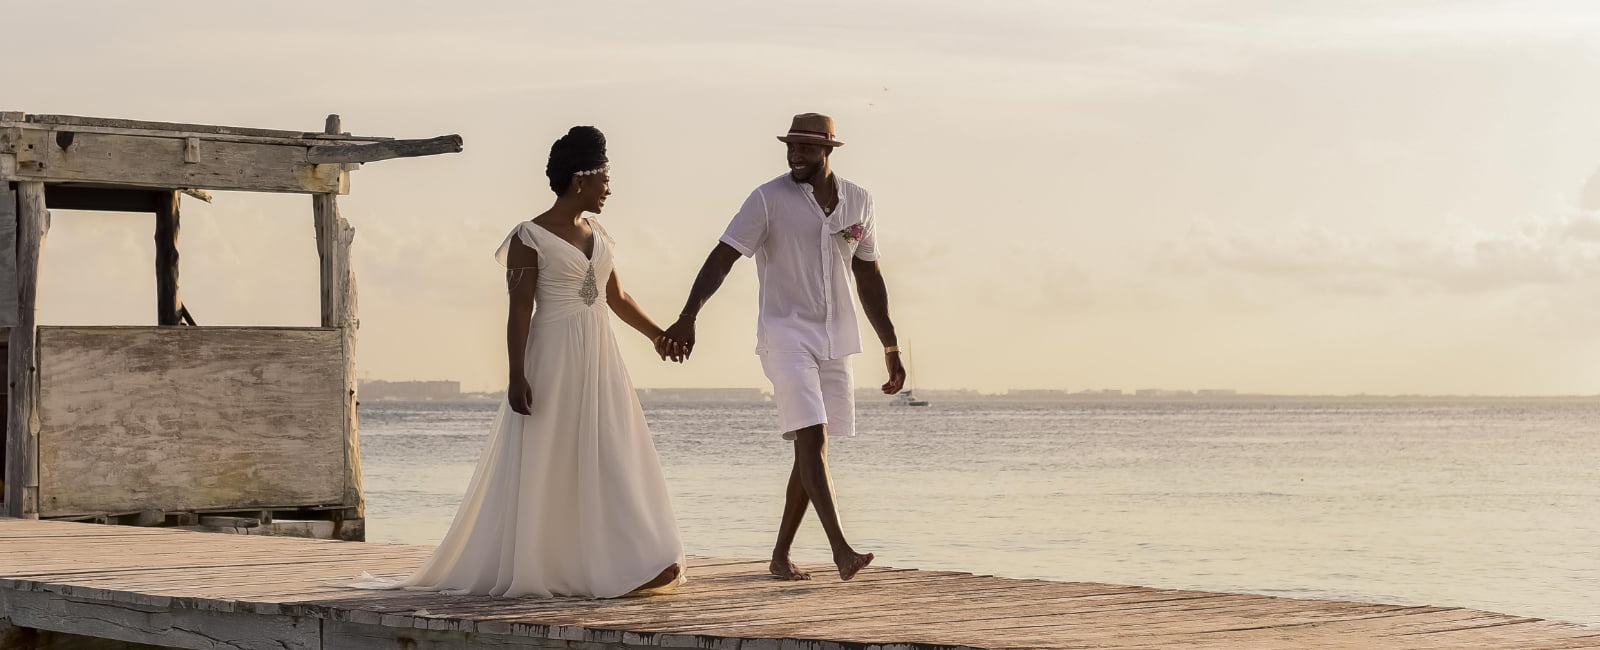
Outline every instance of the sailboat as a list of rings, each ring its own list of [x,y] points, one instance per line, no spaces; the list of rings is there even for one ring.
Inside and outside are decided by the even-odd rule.
[[[917,399],[914,395],[913,390],[908,389],[900,392],[891,404],[895,406],[929,406],[929,401]]]
[[[904,390],[900,391],[891,405],[896,406],[921,407],[925,407],[929,405],[928,401],[915,398],[914,392],[910,385],[913,375],[911,369],[911,362],[909,353],[903,353],[906,358],[907,384]]]

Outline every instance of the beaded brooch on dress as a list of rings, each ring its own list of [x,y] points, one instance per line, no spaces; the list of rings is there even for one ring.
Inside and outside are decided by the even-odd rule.
[[[593,261],[590,261],[586,274],[579,292],[579,297],[588,305],[593,306],[599,295]]]

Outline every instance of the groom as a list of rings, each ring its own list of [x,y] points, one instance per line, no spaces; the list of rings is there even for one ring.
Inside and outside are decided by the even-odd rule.
[[[683,312],[658,345],[660,354],[671,357],[674,342],[693,353],[696,316],[741,256],[755,257],[760,284],[757,352],[772,388],[786,440],[794,440],[795,457],[787,488],[784,512],[770,566],[773,576],[791,581],[811,578],[790,560],[790,547],[808,506],[814,506],[828,537],[841,580],[849,580],[874,560],[874,555],[857,553],[846,540],[839,521],[827,459],[827,435],[854,435],[854,384],[849,357],[862,351],[849,280],[853,276],[863,309],[883,345],[889,380],[881,387],[885,394],[899,393],[905,379],[878,260],[872,199],[865,189],[833,173],[829,155],[842,144],[835,138],[832,118],[809,112],[794,117],[790,131],[777,139],[787,144],[788,172],[756,188],[745,201],[697,275]]]

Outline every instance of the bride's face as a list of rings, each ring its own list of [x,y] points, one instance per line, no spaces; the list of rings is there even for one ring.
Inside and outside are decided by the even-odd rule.
[[[610,194],[608,172],[577,177],[576,184],[582,191],[577,195],[582,201],[582,209],[587,212],[598,214],[602,212],[607,198]]]

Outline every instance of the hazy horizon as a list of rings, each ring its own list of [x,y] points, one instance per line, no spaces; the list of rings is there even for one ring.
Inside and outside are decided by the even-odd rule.
[[[1240,398],[1391,398],[1534,399],[1588,399],[1600,397],[1600,394],[1511,394],[1433,393],[1303,393],[1247,392],[1226,388],[1191,388],[1146,386],[1138,389],[1108,387],[1086,388],[1003,388],[993,391],[967,387],[934,386],[914,388],[915,392],[924,394],[971,393],[981,397],[1006,397],[1009,392],[1025,392],[1029,391],[1058,392],[1064,396],[1078,398],[1105,397],[1150,398],[1155,399],[1185,397]],[[724,390],[759,390],[767,395],[771,394],[771,384],[764,383],[756,385],[693,386],[634,386],[639,390],[671,390],[686,389],[711,391]],[[455,379],[391,379],[362,377],[361,382],[374,381],[394,383],[415,382],[460,382]],[[483,389],[469,388],[463,383],[460,394],[491,394],[501,392],[503,388],[492,387]],[[1189,394],[1172,394],[1141,396],[1135,393],[1140,390],[1151,390]],[[878,392],[874,387],[857,386],[857,392]],[[1121,390],[1121,395],[1103,394],[1105,390]],[[1222,391],[1222,393],[1203,395],[1197,393]],[[883,395],[886,400],[893,396]]]
[[[1600,180],[1599,6],[1591,2],[1216,0],[812,3],[807,11],[722,0],[678,3],[376,3],[233,5],[179,1],[152,8],[113,2],[5,3],[11,25],[55,25],[70,15],[72,48],[52,29],[13,29],[0,49],[20,61],[50,51],[49,68],[14,80],[0,96],[0,110],[314,130],[333,112],[355,133],[404,137],[462,134],[464,154],[374,163],[355,173],[341,212],[354,224],[361,327],[357,362],[363,377],[457,377],[469,391],[494,390],[504,378],[504,282],[490,253],[516,223],[545,210],[551,197],[542,172],[549,143],[573,124],[596,124],[609,136],[615,194],[602,218],[617,240],[621,282],[664,327],[679,310],[695,271],[748,191],[784,171],[777,135],[799,111],[832,113],[843,141],[834,169],[874,192],[893,314],[921,387],[963,385],[986,391],[1067,386],[1219,386],[1255,394],[1585,395],[1600,391]],[[214,205],[184,200],[181,291],[201,325],[315,325],[319,306],[309,198],[217,192]],[[57,211],[42,255],[41,324],[154,324],[153,225],[147,216]],[[754,354],[755,265],[743,261],[701,317],[697,355],[683,368],[657,362],[645,340],[615,321],[636,386],[766,386]],[[857,357],[858,385],[883,381],[879,355]]]

